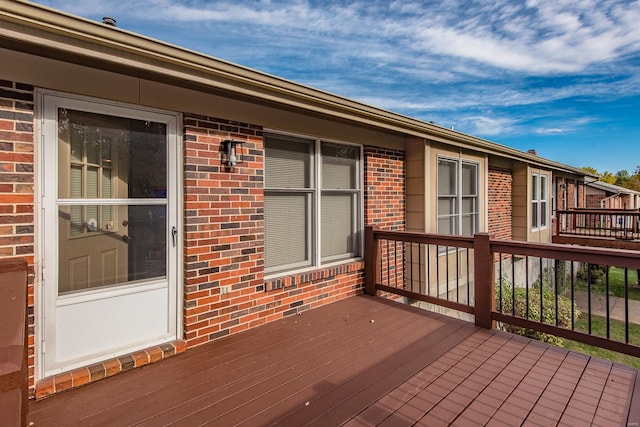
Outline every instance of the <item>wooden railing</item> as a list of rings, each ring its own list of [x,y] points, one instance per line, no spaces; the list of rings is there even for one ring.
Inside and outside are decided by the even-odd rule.
[[[640,275],[640,252],[635,251],[497,240],[482,232],[471,237],[447,236],[417,233],[382,231],[367,227],[365,231],[365,272],[366,294],[375,295],[380,291],[405,296],[410,302],[423,302],[473,315],[476,326],[495,328],[497,322],[512,329],[521,328],[529,334],[546,334],[577,341],[626,354],[640,357],[640,336],[633,333],[634,328],[640,328],[640,302],[631,298],[633,292],[640,300],[640,289],[633,288]],[[618,326],[622,329],[622,337],[616,337]]]
[[[573,210],[560,210],[556,211],[556,221],[555,236],[573,236],[614,239],[631,240],[640,240],[640,211],[636,210],[587,209],[577,209]]]

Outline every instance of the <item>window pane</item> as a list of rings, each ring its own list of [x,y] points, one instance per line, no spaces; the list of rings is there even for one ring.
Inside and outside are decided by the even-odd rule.
[[[457,195],[457,162],[442,159],[438,159],[438,196],[447,195]]]
[[[59,244],[58,290],[61,294],[74,291],[125,283],[129,281],[166,277],[167,241],[166,206],[132,205],[98,205],[59,206],[59,227],[60,233]],[[108,228],[99,224],[98,213],[107,211],[117,218]],[[78,224],[75,218],[84,210],[87,222]]]
[[[70,198],[83,198],[83,191],[82,166],[71,166],[70,171],[70,187],[69,194]]]
[[[355,214],[354,195],[350,194],[340,194],[338,195],[323,195],[321,198],[321,225],[322,229],[321,238],[321,253],[322,257],[329,257],[341,255],[350,255],[354,253],[354,238],[353,219]]]
[[[473,196],[478,194],[477,185],[477,165],[475,164],[463,163],[462,168],[462,196]]]
[[[310,155],[311,144],[307,141],[292,138],[290,139],[283,139],[270,137],[265,138],[265,186],[269,188],[311,188],[311,176],[310,172],[311,162],[311,153]]]
[[[478,215],[474,213],[469,215],[462,215],[462,225],[463,229],[462,231],[462,235],[471,236],[477,231]]]
[[[359,151],[356,147],[339,145],[326,143],[322,143],[322,189],[357,189],[357,160]]]
[[[438,216],[446,215],[450,215],[458,213],[457,206],[457,199],[453,197],[439,197],[438,200]]]
[[[475,213],[477,212],[476,203],[477,198],[475,197],[464,197],[462,201],[462,213],[464,214]]]
[[[547,193],[546,177],[545,175],[541,175],[540,178],[540,195],[541,193],[540,199],[542,200],[546,200],[547,198],[546,192]]]
[[[149,198],[165,197],[167,185],[167,147],[166,124],[65,109],[59,109],[58,137],[59,167],[63,179],[59,179],[58,194],[60,198],[111,198]],[[100,187],[100,177],[104,178],[104,170],[111,170],[113,182],[118,184],[111,188],[109,194],[100,191],[105,190],[104,183]]]
[[[540,217],[540,226],[544,227],[545,226],[547,225],[547,202],[545,201],[541,201],[540,206],[541,204]]]
[[[265,195],[264,203],[265,207],[265,267],[283,266],[291,264],[310,263],[309,249],[310,244],[307,223],[309,219],[308,204],[309,196],[305,193],[298,194],[293,193],[273,194]]]
[[[538,181],[538,177],[537,175],[533,175],[532,178],[532,185],[531,200],[538,200],[538,192],[537,187]]]
[[[86,191],[85,198],[98,198],[99,177],[99,173],[98,168],[94,167],[87,167],[87,176]]]
[[[532,202],[531,211],[531,224],[533,228],[537,228],[538,226],[538,203],[536,202]]]
[[[89,137],[85,140],[86,158],[86,162],[90,164],[98,164],[101,150],[100,141],[101,137],[100,132],[91,131],[87,133]]]
[[[452,216],[450,217],[446,217],[438,218],[438,234],[457,235],[457,231],[458,227],[457,226],[458,216]]]

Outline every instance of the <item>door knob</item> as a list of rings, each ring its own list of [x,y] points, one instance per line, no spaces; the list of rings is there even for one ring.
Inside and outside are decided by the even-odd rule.
[[[128,242],[132,239],[131,237],[127,235],[123,235],[122,237],[122,241],[126,243],[130,243]]]

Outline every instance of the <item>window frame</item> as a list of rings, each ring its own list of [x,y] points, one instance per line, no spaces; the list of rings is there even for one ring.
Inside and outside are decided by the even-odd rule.
[[[361,257],[363,252],[364,226],[364,153],[363,146],[359,144],[285,132],[265,130],[263,140],[265,141],[264,194],[265,200],[270,194],[303,193],[308,194],[306,226],[308,241],[305,246],[309,252],[308,260],[300,262],[267,267],[265,262],[265,273],[266,277],[287,273],[312,269],[342,261]],[[310,172],[310,188],[300,189],[267,187],[266,146],[268,137],[310,143]],[[335,195],[337,194],[352,194],[351,201],[354,214],[351,219],[352,239],[351,246],[354,251],[347,253],[322,257],[322,195]],[[329,144],[356,148],[357,157],[355,161],[355,188],[347,189],[323,189],[322,171],[323,163],[322,148],[323,144]],[[266,250],[266,211],[265,214],[265,258],[267,257]]]
[[[530,225],[532,231],[541,231],[549,228],[550,219],[548,205],[549,207],[549,190],[548,192],[549,173],[534,172],[531,174],[532,180],[531,178],[530,207],[531,218]],[[535,206],[536,217],[533,216]],[[544,224],[543,219],[542,213],[544,212]]]
[[[480,178],[481,172],[481,163],[477,161],[463,158],[459,158],[443,155],[437,155],[436,160],[436,232],[440,235],[439,224],[440,219],[445,218],[456,218],[456,234],[448,234],[446,235],[463,236],[463,217],[470,214],[474,217],[473,221],[474,225],[471,236],[480,231],[481,227],[480,221],[481,207],[481,182]],[[440,176],[439,169],[440,161],[453,162],[456,166],[456,182],[455,195],[440,195],[439,191],[440,187]],[[465,165],[472,165],[475,169],[475,193],[471,196],[463,194],[464,183],[463,182],[463,170]],[[455,213],[443,215],[439,215],[439,205],[441,198],[452,199],[453,196],[456,202],[454,207]],[[469,213],[463,212],[463,200],[469,198],[474,200],[475,211]]]

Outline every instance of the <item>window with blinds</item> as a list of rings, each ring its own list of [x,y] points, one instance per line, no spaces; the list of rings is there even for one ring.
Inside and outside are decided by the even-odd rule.
[[[360,147],[319,141],[318,140],[268,134],[265,138],[265,267],[267,272],[272,272],[309,266],[356,256],[360,254],[361,204]]]

